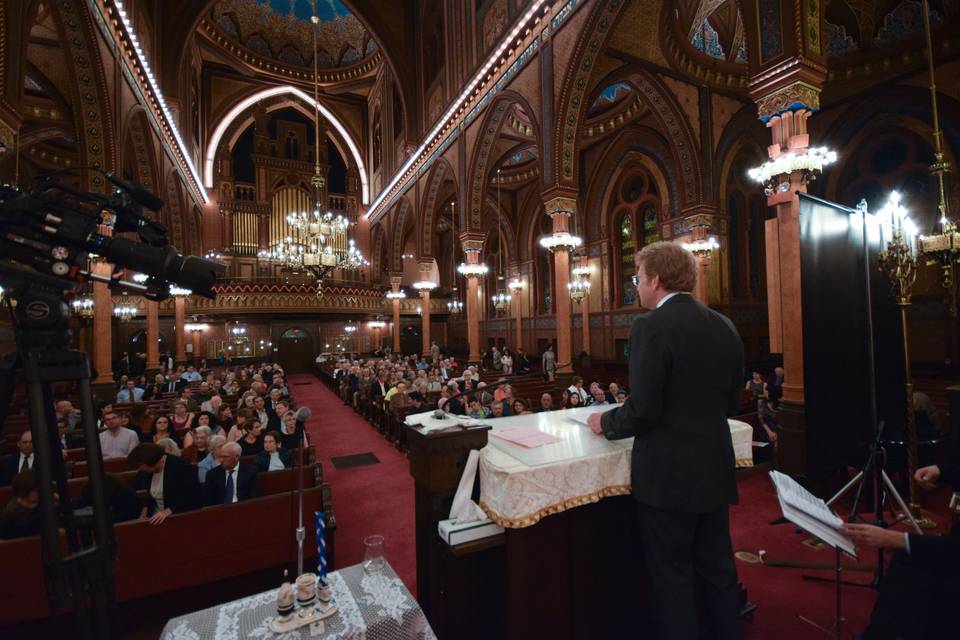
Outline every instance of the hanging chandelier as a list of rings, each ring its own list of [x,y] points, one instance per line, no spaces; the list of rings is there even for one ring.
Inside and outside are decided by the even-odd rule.
[[[386,323],[378,315],[377,319],[368,322],[368,327],[371,329],[382,329],[386,327]]]
[[[457,315],[461,313],[463,309],[463,304],[460,300],[457,299],[447,302],[447,307],[450,314]]]
[[[710,236],[705,238],[691,242],[686,242],[682,243],[682,247],[690,252],[697,257],[704,257],[710,254],[710,252],[720,248],[720,245],[716,237]]]
[[[136,316],[137,312],[137,308],[128,304],[120,303],[115,304],[113,308],[113,315],[122,322],[128,322]]]
[[[355,271],[370,265],[348,234],[351,223],[345,216],[326,210],[326,179],[321,170],[320,136],[321,126],[319,95],[319,73],[318,64],[319,54],[318,37],[321,21],[318,16],[316,0],[314,0],[311,20],[313,27],[314,79],[314,174],[311,179],[315,206],[312,212],[291,212],[285,217],[290,234],[267,249],[258,253],[258,258],[278,265],[282,270],[296,272],[307,271],[320,283],[335,269]],[[318,288],[318,295],[322,295],[322,288]]]
[[[501,168],[497,167],[497,226],[498,248],[498,271],[496,279],[496,291],[492,297],[495,308],[498,313],[506,311],[513,297],[508,293],[500,288],[500,282],[504,280],[503,269],[502,230],[500,202],[501,202]]]
[[[386,298],[389,300],[398,300],[406,298],[406,293],[402,289],[397,291],[388,291],[386,294]]]
[[[94,314],[94,301],[91,295],[83,295],[74,299],[71,303],[71,308],[74,315],[83,318],[92,318]]]
[[[568,293],[573,302],[580,304],[586,295],[590,292],[591,282],[589,278],[590,270],[584,263],[582,258],[580,258],[580,264],[571,270],[572,279],[567,283]],[[576,261],[578,256],[573,256]]]

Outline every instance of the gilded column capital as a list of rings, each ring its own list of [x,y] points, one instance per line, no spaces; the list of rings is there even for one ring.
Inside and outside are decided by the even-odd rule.
[[[816,111],[820,109],[820,88],[801,80],[797,80],[756,100],[760,120],[765,122],[778,115],[799,110]]]

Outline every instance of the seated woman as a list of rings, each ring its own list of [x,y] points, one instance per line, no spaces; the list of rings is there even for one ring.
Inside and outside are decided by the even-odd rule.
[[[193,444],[196,438],[196,429],[202,426],[207,428],[212,432],[218,432],[215,426],[216,422],[215,417],[210,412],[201,412],[197,417],[196,421],[193,427],[184,433],[182,435],[183,446],[185,449]]]
[[[264,450],[263,438],[262,435],[263,427],[258,419],[254,419],[245,423],[245,436],[236,442],[241,446],[241,456],[255,455]]]
[[[172,429],[170,418],[163,415],[161,415],[156,417],[150,431],[150,441],[155,443],[162,439],[167,438],[173,439],[176,443],[179,439],[178,437]]]
[[[512,404],[513,414],[516,415],[521,415],[531,413],[527,408],[525,402],[521,399],[515,399]]]
[[[251,411],[247,409],[240,409],[237,413],[236,421],[227,432],[226,437],[228,442],[235,442],[241,439],[245,434],[244,424],[251,419],[252,419],[255,414]]]
[[[580,393],[570,393],[565,408],[576,408],[582,406]]]
[[[233,415],[233,411],[227,404],[222,404],[216,413],[216,420],[211,426],[224,431],[224,435],[229,432],[230,428],[234,425],[235,421]]]
[[[255,461],[257,467],[260,472],[266,472],[293,467],[293,456],[291,450],[280,448],[280,434],[276,431],[269,431],[264,435],[263,442],[263,451],[257,454]]]
[[[150,524],[159,525],[170,515],[200,508],[204,502],[196,467],[179,457],[167,455],[161,447],[154,443],[141,443],[135,447],[127,457],[128,465],[140,469],[135,484],[137,490],[147,490],[150,499],[148,505],[141,510],[140,518],[149,518]]]
[[[281,431],[279,433],[282,448],[292,450],[299,448],[302,442],[304,446],[309,446],[305,430],[304,422],[297,419],[297,414],[292,411],[287,411],[282,417],[283,423]]]
[[[133,406],[130,417],[129,428],[133,429],[139,437],[141,442],[151,441],[151,433],[150,435],[152,420],[147,411],[147,403],[138,403]]]
[[[179,433],[186,431],[192,428],[195,417],[194,413],[188,411],[186,402],[179,400],[174,403],[174,412],[169,419],[172,426],[172,430]]]
[[[212,433],[210,426],[200,425],[193,432],[192,442],[189,445],[185,443],[181,456],[192,464],[197,464],[205,458],[209,452],[208,449],[208,443]]]

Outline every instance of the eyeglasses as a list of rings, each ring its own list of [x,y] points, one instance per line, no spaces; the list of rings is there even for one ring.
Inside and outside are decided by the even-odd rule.
[[[633,275],[632,277],[631,275],[631,279],[633,286],[637,286],[639,281],[637,275]]]

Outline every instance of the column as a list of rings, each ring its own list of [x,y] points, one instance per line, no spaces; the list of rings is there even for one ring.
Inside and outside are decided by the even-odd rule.
[[[697,279],[695,288],[693,293],[696,299],[704,305],[709,305],[708,294],[708,285],[707,281],[708,275],[708,268],[710,264],[710,256],[697,250],[694,254],[697,270]]]
[[[395,355],[400,353],[400,298],[395,296],[392,300],[393,326],[393,351]],[[400,292],[401,276],[395,274],[391,279],[392,290],[395,294]]]
[[[820,95],[826,76],[825,24],[822,3],[795,1],[780,4],[781,10],[767,10],[779,3],[743,3],[744,25],[750,42],[760,43],[755,55],[749,56],[750,95],[757,105],[758,116],[771,131],[770,159],[775,159],[788,152],[803,154],[810,146],[806,120],[820,107]],[[817,453],[808,456],[803,383],[804,378],[800,257],[799,202],[796,191],[806,191],[801,171],[772,177],[765,186],[769,204],[777,215],[766,223],[768,314],[770,333],[770,352],[782,353],[785,375],[779,420],[781,426],[776,462],[779,469],[793,475],[806,475]]]
[[[93,330],[93,354],[92,363],[97,375],[93,383],[97,385],[103,385],[104,390],[109,384],[111,396],[114,381],[112,367],[112,321],[113,317],[112,296],[107,284],[99,282],[93,282],[93,288],[94,312],[92,324]],[[94,274],[110,277],[113,268],[111,264],[99,259],[92,264],[92,270]],[[101,226],[101,234],[105,230]]]
[[[160,369],[159,354],[159,305],[156,301],[145,300],[146,314],[146,338],[147,344],[145,369],[148,374],[156,373]]]
[[[479,328],[480,311],[479,288],[479,277],[487,272],[487,268],[480,261],[484,238],[483,233],[470,232],[460,235],[465,259],[466,272],[464,274],[467,282],[466,293],[466,301],[468,343],[469,351],[468,360],[469,364],[479,364],[481,359],[481,350]]]
[[[185,320],[185,296],[174,296],[175,316],[175,344],[176,348],[175,363],[180,364],[186,363],[185,340],[184,330]]]
[[[430,295],[431,290],[436,287],[437,283],[433,281],[433,260],[420,262],[419,267],[420,279],[418,284],[422,302],[422,354],[425,358],[430,356],[431,340],[431,328]]]
[[[510,272],[510,280],[508,284],[508,289],[512,296],[513,310],[515,322],[515,327],[514,350],[515,351],[523,346],[522,337],[522,299],[521,297],[523,289],[519,274],[519,267],[512,265]]]
[[[566,245],[555,246],[553,251],[555,282],[555,310],[557,337],[557,374],[572,374],[572,327],[571,304],[568,287],[570,270],[570,247]],[[555,237],[569,233],[569,221],[576,211],[576,199],[569,197],[553,197],[545,203],[545,209],[552,222],[552,230]]]
[[[591,355],[591,340],[589,320],[590,300],[590,290],[588,287],[580,304],[581,309],[582,339],[582,351]],[[580,262],[578,266],[582,269],[588,269],[588,261],[586,255],[580,255]],[[589,282],[589,274],[588,272],[578,277],[584,278],[586,282]]]
[[[199,366],[199,360],[202,358],[200,350],[200,342],[201,332],[196,330],[191,332],[192,336],[193,356],[193,360],[195,365]]]

